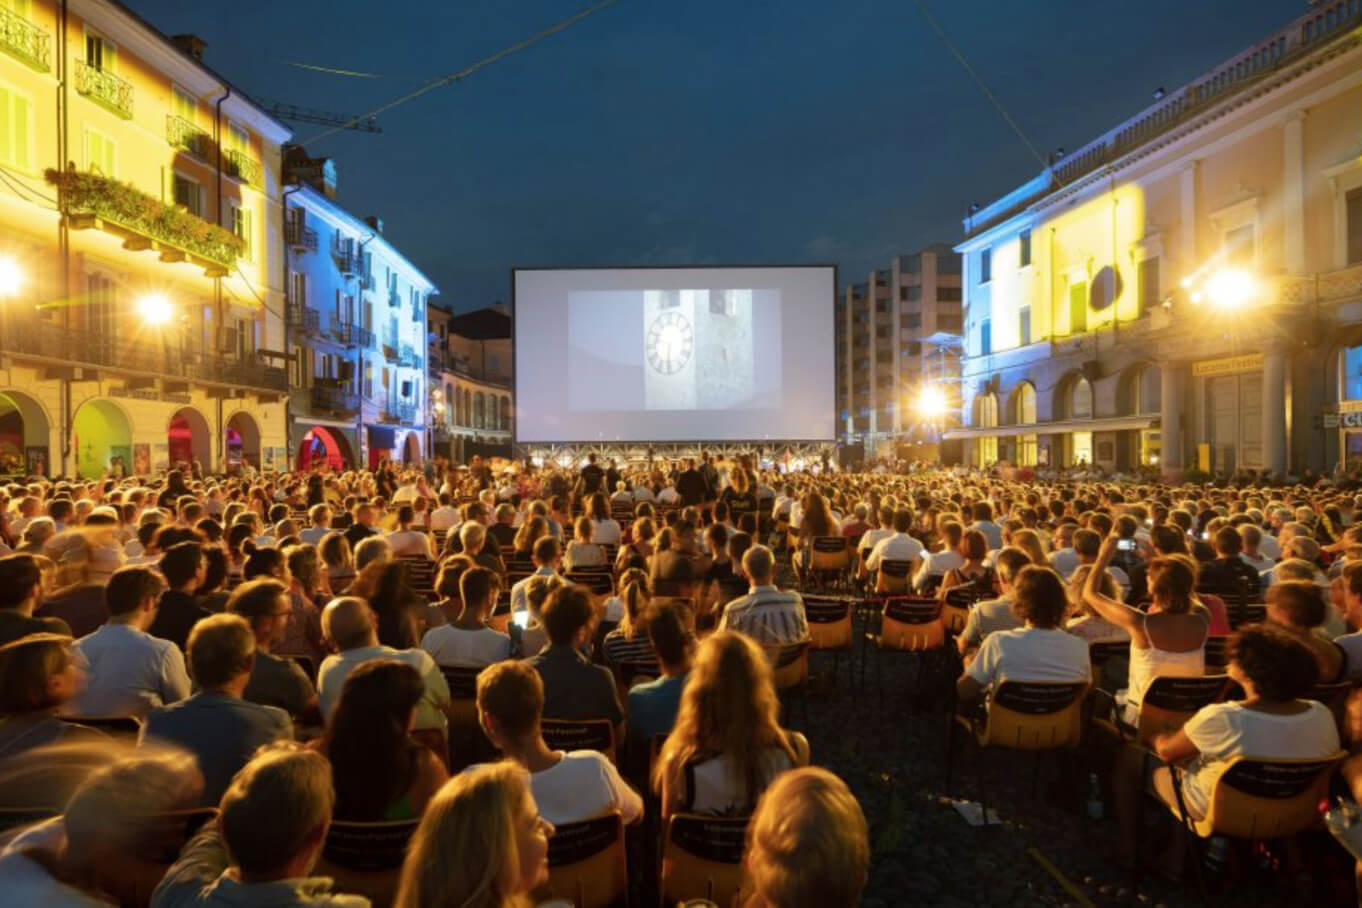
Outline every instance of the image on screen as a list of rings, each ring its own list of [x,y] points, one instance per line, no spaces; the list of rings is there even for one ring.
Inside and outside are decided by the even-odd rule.
[[[518,270],[515,275],[517,441],[827,440],[833,438],[833,355],[832,346],[833,268],[779,268]]]

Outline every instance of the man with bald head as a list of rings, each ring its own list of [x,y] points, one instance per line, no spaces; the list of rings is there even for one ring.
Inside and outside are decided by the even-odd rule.
[[[333,642],[338,653],[323,660],[318,675],[318,691],[322,715],[328,722],[339,700],[345,680],[354,669],[365,662],[378,659],[389,659],[407,663],[417,670],[425,684],[425,693],[416,709],[414,728],[446,731],[446,712],[451,698],[445,678],[430,655],[420,649],[401,650],[379,644],[377,634],[377,617],[365,600],[355,597],[339,597],[331,601],[324,609],[321,619],[324,639]]]

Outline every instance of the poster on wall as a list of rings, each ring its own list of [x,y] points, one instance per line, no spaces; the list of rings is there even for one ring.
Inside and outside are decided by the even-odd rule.
[[[150,444],[146,443],[138,443],[133,445],[133,471],[134,475],[142,476],[151,473],[151,457]]]
[[[153,456],[153,463],[155,471],[164,471],[169,469],[169,446],[168,442],[164,443],[159,442],[154,445]]]
[[[264,472],[271,472],[275,470],[276,456],[276,448],[271,446],[266,446],[262,449],[264,458],[263,467]]]
[[[26,450],[26,473],[31,476],[48,476],[49,450],[47,446],[28,446]]]

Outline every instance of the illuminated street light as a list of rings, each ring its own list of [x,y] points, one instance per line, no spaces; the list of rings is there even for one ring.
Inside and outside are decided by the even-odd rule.
[[[141,297],[137,303],[137,310],[143,321],[150,325],[160,326],[168,323],[173,316],[174,310],[170,301],[164,294],[152,293]]]
[[[948,408],[948,403],[944,392],[938,385],[926,385],[921,390],[917,403],[917,410],[922,417],[928,420],[937,420],[944,416]]]
[[[1231,311],[1239,309],[1250,303],[1258,294],[1258,284],[1251,274],[1239,269],[1223,269],[1212,274],[1205,284],[1205,293],[1212,305],[1222,310]]]
[[[23,275],[21,269],[12,259],[5,258],[0,260],[0,297],[8,298],[18,295],[23,283]]]

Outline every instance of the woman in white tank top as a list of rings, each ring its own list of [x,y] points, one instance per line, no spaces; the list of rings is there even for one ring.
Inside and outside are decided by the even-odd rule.
[[[1204,649],[1209,630],[1209,614],[1193,600],[1197,575],[1195,563],[1185,555],[1169,555],[1152,559],[1148,569],[1149,587],[1152,603],[1149,614],[1102,594],[1100,580],[1116,551],[1118,537],[1114,535],[1106,540],[1084,584],[1083,601],[1109,621],[1125,629],[1131,636],[1129,679],[1124,701],[1123,721],[1135,725],[1145,693],[1155,677],[1191,677],[1205,675]]]

